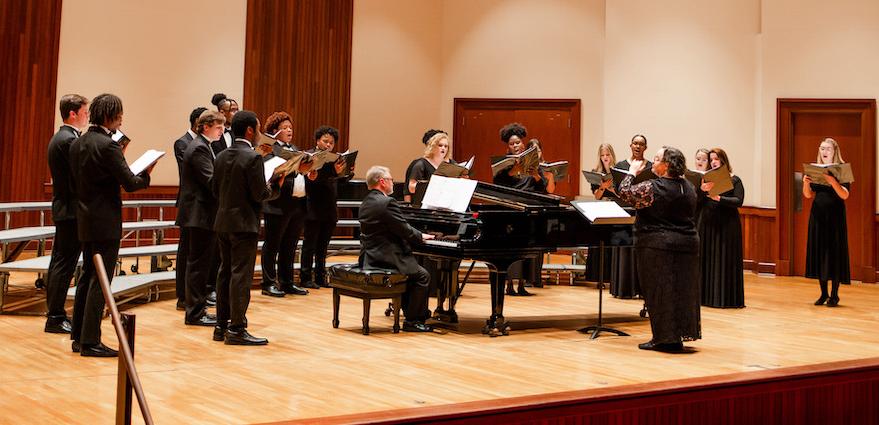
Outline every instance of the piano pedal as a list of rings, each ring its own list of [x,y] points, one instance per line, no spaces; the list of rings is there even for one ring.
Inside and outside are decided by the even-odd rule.
[[[390,303],[384,312],[384,314],[387,318],[388,317],[393,313],[394,309],[393,303]]]

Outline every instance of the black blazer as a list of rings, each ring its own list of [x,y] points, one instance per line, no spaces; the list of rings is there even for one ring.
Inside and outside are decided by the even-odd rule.
[[[263,158],[245,142],[240,140],[235,140],[230,148],[223,150],[215,161],[214,176],[212,183],[213,194],[217,198],[219,203],[214,226],[215,232],[230,233],[258,233],[260,226],[260,215],[262,202],[278,196],[280,188],[276,181],[267,185],[264,175]]]
[[[313,181],[306,176],[305,181],[306,185],[307,209],[306,220],[336,222],[338,218],[337,208],[336,204],[337,200],[337,172],[336,174],[334,163],[325,163],[318,171],[317,178]],[[308,152],[316,152],[315,147]]]
[[[294,180],[295,175],[290,175],[285,178],[284,184],[281,187],[279,196],[275,199],[263,203],[263,214],[282,215],[304,208],[305,198],[293,198]],[[275,156],[279,156],[281,151],[289,148],[284,147],[276,141],[273,145],[273,153],[266,155],[265,161]],[[295,151],[299,151],[294,145],[291,150]]]
[[[182,178],[180,186],[176,225],[183,227],[194,227],[212,230],[217,210],[217,200],[212,191],[212,181],[214,174],[214,156],[208,141],[202,135],[198,135],[188,146],[183,156]]]
[[[52,178],[53,193],[52,202],[52,218],[54,222],[76,219],[76,200],[74,184],[71,173],[69,152],[71,144],[80,136],[78,131],[67,125],[62,125],[51,139],[48,146],[48,163]]]
[[[122,225],[121,209],[122,205],[120,186],[129,192],[147,188],[150,182],[150,176],[145,172],[135,176],[131,171],[123,155],[121,146],[112,140],[102,127],[93,126],[70,146],[70,163],[78,200],[77,205],[78,237],[81,242],[116,240],[121,239]]]
[[[230,128],[226,128],[223,134],[219,139],[210,143],[210,145],[216,156],[221,152],[227,148],[225,139],[227,135],[234,144],[235,137]]]
[[[182,173],[183,155],[188,145],[193,140],[192,136],[188,130],[187,132],[174,142],[173,146],[178,172],[178,187],[182,182]],[[180,194],[180,190],[178,189],[177,200],[176,198],[175,207],[179,207]]]
[[[419,266],[412,252],[411,244],[422,243],[422,233],[406,222],[395,199],[373,188],[364,198],[360,207],[359,212],[361,251],[359,259],[359,266],[366,269],[373,268],[393,269],[405,274],[413,274],[417,273]]]

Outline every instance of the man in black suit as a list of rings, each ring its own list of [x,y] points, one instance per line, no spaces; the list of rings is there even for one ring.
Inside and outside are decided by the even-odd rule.
[[[101,323],[104,301],[93,260],[94,254],[101,254],[105,268],[112,280],[122,233],[122,222],[120,184],[128,193],[149,187],[151,167],[136,175],[131,172],[123,154],[125,149],[110,137],[121,126],[123,114],[122,100],[111,94],[102,94],[94,98],[89,108],[91,127],[70,146],[70,163],[78,200],[76,213],[79,239],[82,244],[83,258],[83,272],[76,289],[71,337],[73,341],[72,350],[84,356],[105,357],[116,357],[117,352],[101,343]]]
[[[212,186],[214,195],[219,201],[214,228],[218,234],[221,264],[217,284],[217,324],[214,330],[213,339],[231,345],[264,345],[268,343],[268,339],[255,337],[247,332],[246,311],[248,307],[255,263],[262,202],[277,197],[284,180],[283,176],[270,178],[270,184],[265,181],[263,157],[252,148],[259,143],[260,124],[254,112],[241,110],[232,119],[232,132],[240,137],[236,138],[231,147],[220,153],[216,159]]]
[[[52,177],[53,194],[52,207],[52,218],[55,225],[55,234],[50,262],[47,275],[46,297],[47,309],[47,318],[44,331],[50,333],[71,333],[71,324],[64,309],[67,291],[81,252],[81,248],[77,233],[75,189],[73,183],[69,158],[70,145],[80,136],[81,129],[87,126],[89,117],[88,110],[88,98],[75,94],[69,94],[61,97],[60,108],[64,123],[50,141],[48,148],[48,162]]]
[[[326,263],[327,249],[338,220],[337,207],[337,179],[345,167],[345,162],[341,157],[334,163],[326,163],[318,170],[314,170],[308,173],[306,180],[307,211],[302,250],[300,276],[303,287],[310,288],[329,287],[326,281]],[[316,130],[314,136],[317,145],[310,152],[321,150],[332,151],[339,137],[338,129],[328,126],[321,126]]]
[[[431,316],[428,307],[428,288],[430,280],[430,274],[417,263],[416,259],[412,253],[411,244],[421,243],[425,240],[434,239],[433,235],[422,233],[408,224],[403,216],[395,199],[390,196],[393,191],[393,181],[389,170],[385,167],[372,166],[366,174],[367,185],[370,191],[363,200],[359,210],[361,251],[358,263],[361,268],[392,269],[409,276],[405,297],[407,301],[404,305],[405,320],[402,330],[414,332],[430,332],[433,328],[423,322]]]
[[[176,282],[177,310],[185,310],[185,282],[188,247],[189,239],[187,230],[181,226],[179,220],[175,222],[179,229],[179,233],[178,248],[176,258],[175,278]],[[178,192],[175,204],[175,207],[179,208],[180,198],[180,186],[182,182],[183,155],[188,145],[197,135],[197,129],[196,122],[198,118],[208,108],[198,107],[192,111],[189,118],[190,128],[178,139],[174,142],[173,147],[178,170]]]
[[[294,284],[293,273],[293,263],[299,238],[302,232],[306,211],[304,180],[298,175],[286,178],[277,199],[263,203],[263,210],[265,221],[265,241],[262,251],[261,261],[262,271],[262,294],[282,298],[285,294],[306,295],[308,291]],[[272,153],[265,156],[266,160],[276,156],[282,156],[284,151],[295,152],[299,149],[291,143],[293,135],[292,118],[285,112],[275,112],[266,119],[265,134],[274,135],[275,141],[272,145]],[[297,178],[301,186],[297,190]]]
[[[211,147],[217,155],[224,150],[230,147],[235,137],[231,129],[231,122],[232,118],[239,110],[238,102],[233,99],[226,97],[226,95],[222,93],[217,93],[212,96],[211,103],[217,107],[218,112],[222,113],[226,120],[225,130],[221,138],[211,143]]]
[[[189,325],[204,326],[216,326],[216,318],[206,313],[206,302],[208,282],[215,282],[219,265],[216,237],[213,227],[217,211],[217,200],[213,193],[212,183],[214,176],[214,153],[210,147],[210,143],[221,138],[225,120],[221,113],[214,111],[204,111],[196,121],[198,136],[188,145],[183,157],[182,178],[180,188],[180,199],[177,218],[178,224],[187,231],[189,240],[187,256],[185,289],[186,307],[185,323]]]

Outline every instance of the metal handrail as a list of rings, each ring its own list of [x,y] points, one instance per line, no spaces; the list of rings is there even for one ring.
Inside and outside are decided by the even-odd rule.
[[[134,364],[133,355],[119,312],[111,291],[109,279],[102,258],[101,254],[94,254],[93,259],[96,270],[96,274],[101,285],[104,298],[106,303],[110,310],[110,314],[119,344],[120,361],[124,363],[127,374],[130,380],[137,399],[144,420],[147,425],[153,425],[154,423],[150,413],[142,386]],[[117,391],[122,390],[117,387]]]

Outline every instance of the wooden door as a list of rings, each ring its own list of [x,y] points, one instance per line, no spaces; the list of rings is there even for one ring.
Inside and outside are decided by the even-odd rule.
[[[545,162],[564,160],[569,161],[569,172],[566,178],[556,183],[556,194],[564,197],[569,200],[579,194],[580,112],[580,103],[578,99],[566,100],[519,99],[455,99],[455,122],[453,134],[453,158],[458,161],[464,161],[475,155],[476,159],[471,177],[482,181],[491,182],[490,157],[506,153],[507,146],[500,140],[499,129],[510,122],[520,122],[528,129],[527,139],[535,138],[540,140]]]
[[[851,187],[851,194],[846,203],[849,250],[852,279],[867,282],[875,282],[876,265],[874,236],[875,198],[875,152],[876,137],[874,100],[792,100],[780,99],[779,103],[778,150],[778,170],[779,254],[776,273],[780,275],[805,275],[805,256],[811,200],[802,199],[801,188],[794,180],[794,172],[801,172],[803,163],[815,162],[819,144],[825,137],[831,137],[839,143],[844,161],[851,163],[855,179]]]

